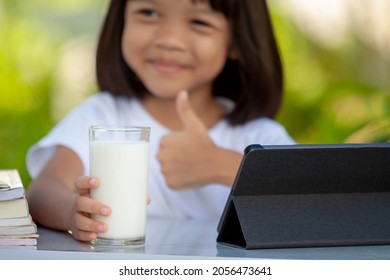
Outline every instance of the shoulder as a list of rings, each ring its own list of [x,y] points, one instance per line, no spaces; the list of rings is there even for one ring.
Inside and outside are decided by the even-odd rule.
[[[240,125],[232,126],[225,120],[221,121],[218,126],[217,126],[211,130],[211,135],[213,139],[218,145],[235,149],[242,151],[247,146],[251,144],[274,145],[284,145],[295,144],[295,142],[289,134],[284,126],[275,120],[268,118],[258,118]]]
[[[278,131],[285,131],[285,127],[280,123],[275,120],[270,118],[263,117],[261,118],[257,118],[246,123],[242,125],[242,128],[248,130],[256,129],[260,129],[266,132],[272,133]]]
[[[258,139],[258,142],[265,145],[275,145],[294,144],[295,142],[289,134],[286,128],[280,123],[273,119],[269,118],[266,118],[258,118],[248,122],[242,126],[242,130],[247,134],[251,136],[254,140]]]
[[[114,96],[108,92],[99,92],[90,96],[77,106],[69,113],[68,117],[74,117],[99,120],[105,122],[112,122],[117,121],[129,105],[135,102],[135,99]]]
[[[261,117],[249,121],[243,124],[238,125],[234,126],[228,124],[227,120],[224,120],[220,123],[221,133],[231,132],[232,136],[242,139],[245,139],[245,141],[255,141],[252,143],[261,143],[265,145],[294,144],[295,142],[289,134],[284,126],[280,123],[273,119],[265,117]],[[227,112],[230,112],[234,109],[235,105],[231,100],[224,98],[217,98],[217,100],[221,105],[225,107]]]
[[[80,108],[87,109],[87,108],[96,109],[104,109],[115,106],[115,97],[110,94],[111,93],[105,92],[100,92],[92,95],[87,98],[79,105],[75,108],[76,110]]]

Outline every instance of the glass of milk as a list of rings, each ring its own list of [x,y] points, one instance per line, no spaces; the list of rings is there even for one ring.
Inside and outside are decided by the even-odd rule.
[[[99,233],[98,238],[91,242],[95,245],[110,246],[122,246],[139,245],[144,244],[145,234],[149,156],[149,142],[150,128],[146,127],[104,126],[90,126],[89,131],[90,165],[90,175],[96,177],[100,180],[100,186],[91,191],[91,197],[108,205],[112,210],[111,215],[107,217],[96,215],[92,218],[106,223],[108,230],[104,233]]]

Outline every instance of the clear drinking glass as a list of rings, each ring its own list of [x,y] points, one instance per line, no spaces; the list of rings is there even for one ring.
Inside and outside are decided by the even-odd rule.
[[[107,232],[98,234],[98,238],[92,241],[92,244],[106,246],[122,246],[139,245],[144,244],[145,238],[146,209],[147,203],[147,193],[149,158],[149,144],[150,128],[146,127],[104,126],[90,126],[89,131],[90,165],[90,175],[96,177],[100,180],[100,186],[91,191],[91,197],[108,205],[112,210],[111,215],[107,217],[96,215],[92,218],[106,223],[108,227]]]

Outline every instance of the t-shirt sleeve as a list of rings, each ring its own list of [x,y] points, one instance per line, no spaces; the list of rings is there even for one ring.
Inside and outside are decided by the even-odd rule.
[[[271,119],[265,118],[261,120],[261,129],[252,128],[258,132],[253,135],[252,142],[264,145],[289,145],[296,144],[295,140],[289,134],[284,126],[276,121]],[[253,125],[257,125],[254,122]]]
[[[289,134],[285,127],[281,124],[273,119],[267,118],[260,118],[251,121],[238,128],[235,134],[236,139],[235,142],[239,148],[239,152],[243,152],[245,148],[249,145],[253,144],[268,145],[288,145],[297,144],[294,140]]]
[[[115,124],[115,114],[111,113],[115,111],[115,102],[111,95],[105,93],[101,93],[92,96],[76,107],[45,136],[38,142],[31,147],[28,152],[26,161],[28,172],[33,179],[38,175],[48,161],[52,156],[58,146],[63,146],[69,148],[79,156],[84,168],[84,174],[89,173],[89,127],[93,125]]]

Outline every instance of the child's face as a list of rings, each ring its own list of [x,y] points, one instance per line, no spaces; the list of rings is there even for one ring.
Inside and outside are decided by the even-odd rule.
[[[184,89],[189,91],[202,90],[211,90],[212,82],[222,69],[229,54],[230,32],[229,25],[223,14],[211,10],[207,1],[195,4],[188,0],[128,0],[125,12],[125,23],[122,41],[122,52],[127,63],[142,81],[146,87],[153,95],[164,98],[171,98],[176,96],[178,92]]]

